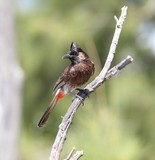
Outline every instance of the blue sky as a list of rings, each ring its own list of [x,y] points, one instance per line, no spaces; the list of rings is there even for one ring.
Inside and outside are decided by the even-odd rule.
[[[35,4],[35,0],[17,0],[17,3],[19,7],[23,10],[29,10],[33,8],[34,8]]]

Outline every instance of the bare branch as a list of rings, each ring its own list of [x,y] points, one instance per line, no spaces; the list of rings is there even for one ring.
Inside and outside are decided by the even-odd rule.
[[[116,49],[116,48],[118,41],[122,28],[123,24],[125,20],[127,11],[127,7],[123,7],[122,10],[121,15],[119,19],[118,20],[116,16],[115,15],[116,25],[114,36],[112,42],[105,65],[98,76],[90,83],[84,88],[85,90],[85,92],[80,91],[77,95],[83,98],[83,100],[79,99],[80,98],[75,98],[72,103],[64,117],[63,116],[62,122],[59,126],[59,129],[53,145],[52,148],[49,160],[59,160],[60,154],[62,150],[64,143],[65,142],[68,130],[71,124],[76,112],[80,105],[84,101],[86,97],[98,87],[102,84],[107,80],[116,75],[125,67],[133,61],[133,57],[129,56],[118,64],[109,70],[112,60],[113,60]],[[76,151],[78,152],[69,160],[75,160],[80,158],[83,154],[84,153],[80,151]],[[71,154],[73,153],[72,151]],[[75,155],[75,159],[74,157]]]
[[[107,59],[103,68],[99,75],[99,77],[98,75],[94,81],[93,81],[88,85],[87,85],[85,89],[87,89],[91,92],[95,89],[97,84],[96,82],[97,82],[101,83],[102,81],[105,77],[111,65],[112,60],[113,60],[116,49],[116,47],[118,43],[119,38],[122,28],[124,22],[126,17],[127,11],[127,7],[125,6],[121,8],[123,9],[122,10],[121,15],[119,19],[116,18],[114,19],[118,19],[116,21],[116,26],[115,31],[112,42],[110,48]]]
[[[62,122],[59,127],[59,131],[58,132],[54,143],[52,147],[51,156],[53,156],[53,158],[51,157],[50,156],[50,160],[54,160],[54,158],[57,158],[59,159],[60,153],[62,149],[62,147],[66,138],[66,137],[68,130],[68,129],[71,124],[75,114],[78,108],[82,102],[79,98],[75,98],[68,110],[64,117],[63,118]],[[99,83],[95,86],[97,87],[99,86],[107,80],[119,73],[120,73],[121,70],[133,61],[133,58],[130,56],[127,57],[127,58],[122,61],[117,65],[113,67],[113,68],[109,70],[104,80]],[[86,98],[87,95],[84,96],[82,92],[78,94],[80,95],[78,96],[84,97],[82,98]]]
[[[119,74],[121,70],[129,64],[133,62],[133,58],[130,56],[128,56],[118,64],[109,70],[108,73],[107,73],[105,78],[103,82],[102,83],[106,81],[112,77],[113,76],[115,76]],[[97,86],[98,87],[100,84]]]

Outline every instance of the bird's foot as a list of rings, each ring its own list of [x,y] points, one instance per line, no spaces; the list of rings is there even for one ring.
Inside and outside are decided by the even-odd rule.
[[[83,99],[87,97],[89,98],[89,90],[87,89],[76,88],[77,91],[78,89],[79,93],[77,95],[83,98]]]
[[[82,103],[82,105],[84,105],[84,101],[83,103],[84,99],[84,98],[77,94],[76,93],[73,97],[72,101],[73,103],[74,99],[78,98]]]
[[[84,98],[77,94],[73,94],[73,98],[72,101],[73,103],[74,99],[78,98],[81,102],[82,100],[83,102]]]
[[[77,88],[75,89],[79,91],[79,92],[80,93],[76,94],[73,100],[76,98],[79,98],[83,105],[84,105],[84,102],[83,102],[85,98],[89,96],[89,90],[85,89]]]

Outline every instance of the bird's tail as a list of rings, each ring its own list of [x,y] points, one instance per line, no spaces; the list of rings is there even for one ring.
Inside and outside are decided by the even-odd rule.
[[[44,125],[47,121],[50,114],[53,110],[55,107],[56,103],[66,95],[61,89],[59,89],[56,94],[55,96],[51,102],[49,106],[43,115],[38,124],[38,126],[39,128],[44,126]]]

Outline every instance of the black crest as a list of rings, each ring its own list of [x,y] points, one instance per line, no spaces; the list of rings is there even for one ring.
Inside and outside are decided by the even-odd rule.
[[[70,51],[76,51],[77,52],[78,45],[74,42],[72,42],[70,47]]]

